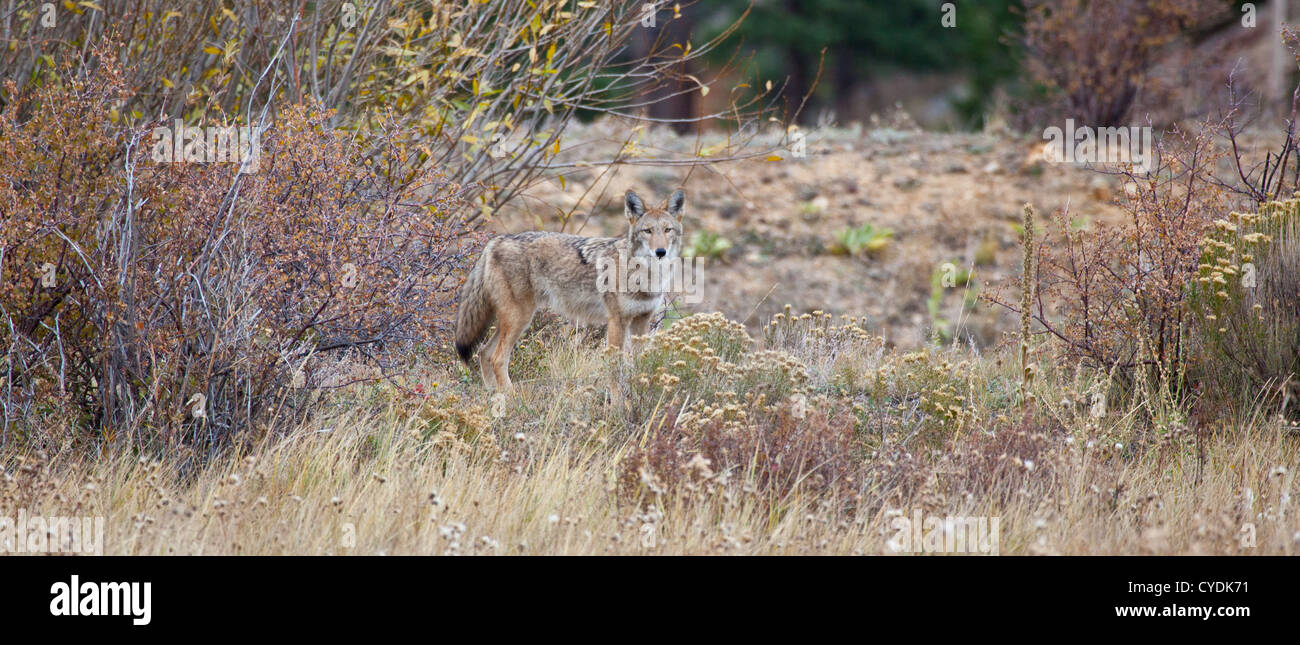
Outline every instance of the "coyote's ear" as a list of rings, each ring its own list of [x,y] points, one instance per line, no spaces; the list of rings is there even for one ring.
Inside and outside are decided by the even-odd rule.
[[[684,205],[685,195],[683,190],[678,189],[669,197],[667,207],[667,212],[679,221],[683,218],[684,212]]]
[[[645,207],[641,198],[633,190],[628,190],[625,195],[625,215],[629,220],[634,221],[645,215]]]

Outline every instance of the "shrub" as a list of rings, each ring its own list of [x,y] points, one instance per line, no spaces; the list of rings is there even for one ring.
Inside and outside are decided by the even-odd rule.
[[[828,410],[828,405],[816,404],[801,410],[782,402],[757,406],[752,398],[742,401],[733,398],[713,404],[697,403],[674,418],[672,424],[655,433],[643,446],[636,446],[620,464],[619,493],[625,499],[636,502],[668,496],[690,501],[693,494],[736,493],[738,489],[753,493],[765,510],[781,507],[793,494],[825,495],[847,505],[858,500],[863,482],[864,462],[854,439],[855,418],[847,412]]]
[[[763,347],[785,351],[806,365],[813,387],[821,387],[834,383],[846,384],[854,382],[871,361],[879,360],[884,353],[885,339],[869,332],[865,327],[867,321],[844,315],[840,316],[839,324],[835,324],[834,315],[818,310],[798,315],[793,314],[791,305],[786,304],[783,312],[774,315],[762,332]]]
[[[856,419],[850,409],[833,410],[829,399],[814,395],[808,365],[789,350],[824,361],[823,353],[838,354],[861,341],[880,341],[854,325],[832,326],[826,314],[790,316],[788,306],[763,332],[768,349],[753,350],[754,344],[743,326],[717,313],[692,315],[659,332],[636,361],[632,408],[664,410],[662,421],[651,421],[646,435],[619,465],[619,492],[625,498],[639,503],[658,496],[732,491],[732,485],[743,481],[747,492],[754,493],[765,507],[796,491],[834,495],[845,501],[856,499],[862,449],[855,437]]]
[[[1157,51],[1189,28],[1201,25],[1227,9],[1227,4],[1210,0],[1113,0],[1102,2],[1087,0],[1026,0],[1023,40],[1026,66],[1030,77],[1054,95],[1064,114],[1094,128],[1122,125],[1135,102],[1149,86],[1147,72]]]
[[[727,319],[723,314],[715,312],[691,315],[677,320],[667,329],[659,331],[651,339],[649,344],[638,358],[637,362],[642,371],[652,370],[663,365],[674,365],[679,361],[684,361],[685,365],[679,368],[694,372],[707,367],[715,367],[736,362],[754,345],[743,325]]]
[[[796,393],[801,393],[807,386],[809,379],[807,367],[798,359],[783,351],[773,350],[761,350],[748,355],[735,372],[735,383],[737,391],[762,395],[767,400],[772,401],[779,400]]]
[[[1157,144],[1158,164],[1145,176],[1130,168],[1118,171],[1130,185],[1118,201],[1126,216],[1120,224],[1099,223],[1092,232],[1072,228],[1070,215],[1063,209],[1056,213],[1041,242],[1034,245],[1031,266],[1029,314],[1039,333],[1058,339],[1060,355],[1093,369],[1112,371],[1123,381],[1133,383],[1136,369],[1146,369],[1153,380],[1172,384],[1183,371],[1187,350],[1188,317],[1185,288],[1195,277],[1201,254],[1199,240],[1216,213],[1225,211],[1226,198],[1222,184],[1209,173],[1222,153],[1212,145],[1208,131],[1190,135],[1172,132]],[[984,298],[1017,314],[1026,313],[1026,303],[1011,300],[1005,285]]]
[[[491,432],[492,418],[485,406],[469,404],[453,393],[436,402],[424,401],[415,411],[421,436],[431,449],[445,445],[457,450],[468,452],[476,450],[489,455],[499,454],[496,438]]]
[[[263,137],[259,170],[252,175],[226,163],[159,163],[152,160],[152,122],[121,126],[105,108],[126,96],[126,74],[101,50],[102,70],[86,77],[71,74],[0,111],[0,303],[0,346],[6,354],[1,395],[5,430],[35,443],[65,440],[42,432],[42,420],[29,416],[43,400],[64,402],[80,413],[75,425],[92,431],[81,437],[128,442],[139,449],[167,446],[216,447],[243,431],[261,431],[271,413],[296,411],[314,387],[308,359],[319,354],[347,352],[382,366],[394,351],[437,341],[448,326],[451,300],[479,240],[454,213],[458,191],[428,169],[403,162],[406,149],[382,144],[395,133],[378,123],[370,140],[386,152],[368,157],[353,138],[328,126],[331,114],[300,105],[280,111]]]
[[[925,414],[917,428],[944,431],[940,438],[947,439],[953,435],[970,429],[980,418],[978,410],[973,406],[974,370],[972,365],[965,361],[954,362],[927,346],[920,351],[900,355],[892,355],[877,370],[867,385],[867,391],[874,401],[884,402],[886,406],[898,410],[918,409]]]
[[[639,54],[629,54],[629,40],[642,35],[643,2],[590,2],[515,0],[472,2],[401,0],[390,2],[230,2],[222,0],[140,0],[131,2],[63,3],[52,26],[43,25],[41,2],[8,6],[4,24],[9,46],[0,50],[0,75],[16,83],[0,93],[0,108],[59,79],[53,62],[65,58],[80,60],[79,74],[94,73],[99,61],[85,53],[105,44],[121,56],[126,90],[107,105],[123,121],[134,125],[163,113],[205,123],[230,116],[252,121],[264,106],[313,101],[335,112],[327,124],[369,136],[381,127],[395,126],[386,134],[363,142],[366,156],[379,156],[395,144],[409,149],[410,157],[461,185],[478,208],[469,218],[489,214],[530,186],[561,153],[560,135],[574,116],[584,111],[634,117],[643,108],[713,81],[684,77],[683,67],[712,51],[721,39],[671,42],[664,35]],[[716,116],[741,124],[761,117],[764,93],[753,92]],[[661,19],[672,22],[677,12],[664,9]],[[726,78],[731,70],[718,68],[718,77]]]
[[[1232,213],[1225,219],[1217,220],[1202,241],[1202,254],[1196,279],[1191,285],[1190,296],[1198,342],[1196,373],[1207,382],[1205,391],[1208,396],[1250,401],[1262,392],[1281,392],[1284,400],[1300,401],[1300,289],[1300,197],[1265,204],[1255,213]]]

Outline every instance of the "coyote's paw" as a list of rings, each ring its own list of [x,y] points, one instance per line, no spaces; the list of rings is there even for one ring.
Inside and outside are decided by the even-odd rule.
[[[490,396],[490,406],[489,410],[491,417],[495,420],[503,418],[506,413],[507,396],[504,392],[499,391]]]

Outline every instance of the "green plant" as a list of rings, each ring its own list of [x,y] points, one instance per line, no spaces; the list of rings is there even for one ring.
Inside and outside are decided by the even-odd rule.
[[[810,201],[806,201],[799,204],[799,209],[800,213],[805,219],[812,220],[826,211],[829,205],[829,201],[825,196],[820,196]]]
[[[996,239],[990,235],[986,235],[981,241],[975,253],[975,266],[992,266],[996,261],[996,257],[998,246]]]
[[[675,301],[669,304],[662,317],[659,323],[658,328],[662,330],[670,328],[674,324],[688,315],[680,310]]]
[[[682,251],[682,258],[722,258],[733,245],[730,241],[718,234],[707,230],[699,230],[693,234],[689,243]]]
[[[952,332],[950,323],[940,315],[940,308],[944,291],[942,280],[943,273],[941,269],[936,269],[931,278],[931,292],[927,302],[927,307],[929,314],[931,326],[931,340],[937,344],[945,342],[952,338]]]
[[[955,261],[945,263],[936,268],[931,277],[931,290],[927,305],[931,323],[932,339],[937,345],[953,340],[954,331],[950,322],[940,315],[940,309],[946,288],[964,288],[970,285],[971,269],[959,267]],[[975,291],[967,289],[962,303],[963,311],[973,308],[977,298]]]
[[[856,228],[847,229],[837,234],[830,247],[832,253],[838,255],[858,256],[864,253],[873,254],[880,252],[886,247],[893,236],[893,231],[885,228],[878,229],[869,223]]]

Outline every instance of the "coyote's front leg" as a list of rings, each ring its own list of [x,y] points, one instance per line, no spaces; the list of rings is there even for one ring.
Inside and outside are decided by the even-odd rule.
[[[633,339],[637,337],[645,337],[648,333],[648,331],[652,317],[652,313],[647,313],[635,316],[629,321],[629,330]],[[640,342],[633,340],[631,341],[633,355],[639,354],[641,348],[644,344],[644,340]]]
[[[624,345],[628,320],[623,313],[623,309],[619,300],[618,294],[610,292],[603,295],[603,301],[605,306],[607,321],[607,348],[617,348],[621,353],[624,349]]]
[[[626,324],[622,317],[615,312],[610,312],[607,327],[607,348],[617,348],[621,353],[624,349]]]

